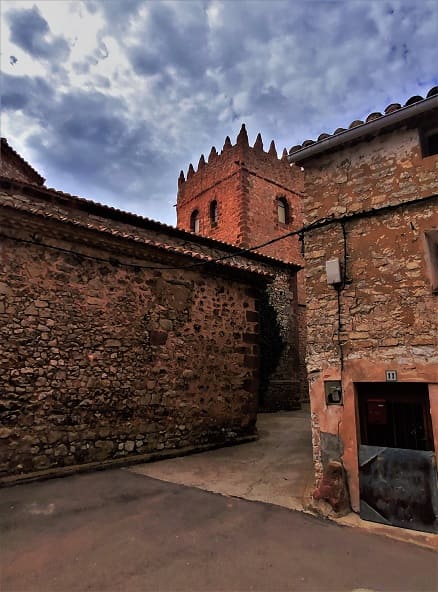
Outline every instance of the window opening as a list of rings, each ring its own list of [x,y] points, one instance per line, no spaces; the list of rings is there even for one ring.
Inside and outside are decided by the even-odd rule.
[[[210,204],[210,217],[211,225],[213,226],[217,226],[218,218],[218,205],[216,200],[213,200]]]
[[[425,233],[426,243],[426,259],[428,268],[429,268],[432,287],[432,291],[434,294],[438,294],[438,229],[433,229]]]
[[[421,135],[422,153],[423,157],[434,155],[438,154],[438,126],[432,129],[422,130]]]
[[[200,226],[199,221],[199,212],[198,210],[194,210],[191,215],[190,222],[190,230],[195,233],[199,233]]]
[[[282,223],[283,224],[287,224],[289,221],[289,211],[288,204],[285,198],[281,197],[277,199],[277,210],[278,222]]]

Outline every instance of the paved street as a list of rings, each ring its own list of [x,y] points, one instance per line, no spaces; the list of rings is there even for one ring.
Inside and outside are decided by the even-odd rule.
[[[228,497],[157,480],[125,470],[117,469],[21,485],[0,490],[0,500],[2,565],[1,592],[24,591],[216,591],[350,591],[361,589],[380,591],[434,591],[438,585],[436,557],[432,551],[332,523],[278,506]]]
[[[307,495],[311,492],[314,481],[314,475],[312,451],[310,413],[309,405],[305,404],[302,410],[283,412],[259,414],[257,418],[258,440],[236,446],[222,448],[198,454],[150,463],[134,465],[128,470],[165,481],[197,487],[204,490],[239,497],[250,500],[267,502],[293,509],[303,509]]]

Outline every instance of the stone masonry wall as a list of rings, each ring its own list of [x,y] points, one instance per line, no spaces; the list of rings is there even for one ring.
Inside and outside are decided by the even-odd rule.
[[[267,411],[291,410],[300,408],[301,394],[305,386],[300,381],[299,335],[297,310],[296,301],[297,297],[296,280],[285,274],[278,274],[273,282],[267,287],[266,296],[260,308],[261,342],[261,376],[260,411]]]
[[[431,201],[390,211],[382,215],[352,220],[345,224],[347,253],[344,253],[344,238],[341,225],[335,223],[305,234],[306,275],[308,294],[308,366],[310,372],[317,371],[326,365],[340,362],[336,340],[337,310],[336,291],[327,285],[324,266],[327,259],[338,257],[345,264],[346,284],[342,292],[342,325],[345,357],[356,357],[365,353],[370,349],[379,349],[379,355],[386,357],[401,356],[408,359],[418,356],[428,358],[432,353],[428,347],[422,350],[421,345],[431,345],[434,329],[436,297],[431,293],[430,278],[426,263],[424,233],[437,225],[437,201]],[[306,167],[306,196],[305,201],[306,223],[332,215],[337,216],[353,213],[361,209],[376,208],[438,193],[438,156],[421,158],[417,130],[406,130],[377,138],[371,142],[340,151]]]
[[[235,152],[235,148],[230,148],[225,154],[226,158],[222,155],[213,154],[207,164],[199,167],[196,173],[188,176],[187,180],[179,184],[177,203],[177,227],[189,231],[191,230],[190,223],[191,215],[194,210],[199,210],[199,234],[233,244],[241,244],[245,240],[242,215],[243,201],[242,172],[236,161],[237,155],[232,156],[231,152]],[[217,200],[217,211],[218,219],[217,224],[212,224],[210,217],[210,203]]]
[[[402,202],[438,193],[437,162],[436,155],[422,158],[419,131],[414,128],[406,128],[384,134],[372,140],[348,147],[331,154],[326,154],[305,164],[305,184],[304,213],[306,225],[321,218],[340,215]]]
[[[249,146],[246,132],[243,127],[234,146],[227,140],[220,155],[213,149],[206,163],[202,156],[196,173],[191,164],[186,179],[180,177],[177,204],[178,227],[190,231],[190,216],[195,209],[199,211],[199,233],[243,247],[254,246],[302,227],[303,220],[301,194],[303,187],[303,175],[299,167],[289,165],[286,158],[279,159],[272,145],[269,151],[264,150],[262,140],[258,138],[254,147]],[[296,281],[284,283],[282,277],[272,284],[269,291],[271,303],[277,312],[272,320],[265,308],[270,322],[279,323],[278,343],[274,343],[275,326],[270,331],[271,346],[265,351],[271,359],[268,365],[273,363],[272,350],[281,348],[276,369],[271,368],[269,392],[261,392],[261,405],[266,410],[272,410],[296,408],[298,399],[307,399],[307,380],[304,360],[305,350],[305,311],[304,278],[298,277],[298,295]],[[260,249],[261,253],[286,261],[303,264],[298,236],[291,236]],[[285,223],[278,222],[277,201],[280,196],[288,201],[290,219]],[[210,216],[210,205],[213,200],[217,202],[218,214],[217,223],[212,223]]]
[[[346,225],[347,243],[347,283],[341,293],[341,340],[345,360],[378,355],[380,359],[392,360],[396,358],[411,360],[418,358],[438,362],[437,349],[436,296],[432,294],[430,279],[426,263],[425,245],[423,239],[425,232],[438,225],[438,208],[436,203],[406,207],[402,210],[367,219],[352,221]],[[327,285],[324,266],[327,258],[336,257],[343,259],[343,238],[341,229],[337,224],[325,229],[309,234],[307,241],[309,264],[308,280],[309,292],[308,310],[311,315],[308,330],[309,347],[308,368],[311,373],[320,370],[325,364],[339,364],[339,347],[337,341],[338,310],[336,292],[333,287]]]
[[[315,462],[318,482],[322,474],[324,452],[321,448],[322,434],[334,434],[340,439],[354,509],[358,509],[357,429],[354,396],[354,381],[385,381],[385,368],[397,369],[399,380],[434,382],[432,376],[438,376],[438,356],[437,295],[432,293],[430,274],[427,264],[425,232],[438,227],[438,199],[425,199],[438,193],[438,156],[422,158],[417,129],[403,129],[304,163],[306,196],[304,203],[306,223],[331,216],[335,218],[357,212],[424,198],[423,202],[364,217],[333,223],[305,234],[308,336],[307,359],[311,395]],[[325,406],[324,380],[342,379],[345,406]],[[326,284],[325,261],[336,257],[341,260],[345,282],[338,290]]]
[[[301,193],[303,186],[302,172],[299,167],[289,165],[286,159],[279,159],[276,154],[263,151],[262,143],[250,148],[247,141],[238,138],[236,145],[226,143],[221,154],[211,153],[207,163],[201,160],[196,173],[191,167],[186,180],[180,180],[177,201],[177,224],[179,228],[190,230],[190,217],[195,208],[200,212],[200,234],[244,247],[253,246],[283,235],[302,226],[302,212]],[[302,258],[300,253],[298,237],[294,236],[275,243],[262,249],[262,253],[282,260],[302,264]],[[286,199],[289,205],[290,219],[286,224],[279,223],[277,213],[277,200],[280,196]],[[209,212],[210,204],[214,199],[218,203],[218,222],[212,225]]]
[[[258,292],[254,277],[218,269],[153,270],[140,268],[145,265],[185,265],[189,258],[163,253],[143,245],[18,212],[6,211],[2,217],[2,232],[10,236],[1,240],[0,326],[1,340],[0,370],[2,375],[0,447],[0,473],[25,473],[78,464],[137,456],[156,451],[231,441],[253,433],[256,419],[258,382]]]

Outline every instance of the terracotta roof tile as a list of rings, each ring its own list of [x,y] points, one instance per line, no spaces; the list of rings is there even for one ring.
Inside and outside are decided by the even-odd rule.
[[[364,124],[364,121],[360,120],[353,120],[355,121],[351,122],[348,128],[349,129],[351,129],[359,126]]]
[[[384,111],[385,114],[388,114],[400,109],[401,108],[401,104],[399,103],[392,103],[386,107]]]
[[[418,95],[414,95],[407,100],[403,106],[399,103],[392,103],[385,108],[384,113],[376,112],[371,113],[366,117],[365,121],[359,120],[355,120],[349,124],[348,129],[342,128],[338,128],[331,134],[327,133],[323,133],[319,135],[317,140],[306,140],[300,145],[293,146],[289,151],[289,155],[293,155],[298,152],[310,146],[328,140],[334,136],[348,131],[354,128],[360,127],[391,114],[399,110],[438,95],[438,86],[435,86],[430,89],[425,97]]]
[[[21,155],[12,148],[5,137],[1,137],[0,142],[1,150],[6,150],[8,151],[21,161],[21,162],[36,179],[37,185],[44,185],[45,178],[40,175]]]
[[[265,270],[257,264],[257,260],[261,262],[278,264],[282,262],[258,253],[253,254],[254,263],[248,260],[246,255],[239,255],[237,247],[235,254],[222,251],[222,255],[227,255],[227,259],[218,261],[217,257],[200,252],[177,245],[172,245],[153,240],[134,234],[125,232],[116,228],[112,228],[99,222],[98,218],[92,221],[88,221],[75,218],[75,211],[72,207],[72,216],[64,216],[53,207],[53,201],[48,207],[36,206],[27,201],[17,202],[10,190],[3,194],[2,205],[16,210],[28,212],[41,217],[67,223],[77,227],[81,227],[96,231],[113,236],[130,240],[175,254],[184,255],[197,260],[243,271],[248,271],[263,277],[270,278],[274,277],[274,270]],[[157,227],[165,232],[178,230],[178,236],[190,234],[160,223],[156,223]],[[222,250],[224,246],[229,247],[228,244],[213,240],[211,246]],[[28,185],[8,179],[9,183],[19,189],[23,185]],[[190,235],[189,240],[202,244],[206,241],[199,241],[197,235]],[[53,190],[45,190],[45,191],[53,194]],[[287,267],[299,268],[291,264]],[[141,219],[150,222],[154,222],[147,219]],[[5,180],[0,177],[0,181]]]
[[[42,211],[37,208],[32,207],[28,207],[24,204],[14,204],[12,207],[17,210],[23,211],[42,216],[48,219],[58,220],[69,223],[76,227],[84,227],[117,237],[128,238],[136,242],[150,246],[174,254],[185,255],[191,258],[226,267],[246,271],[268,278],[273,278],[275,274],[243,261],[242,262],[234,260],[234,258],[221,261],[216,260],[216,258],[205,254],[154,241],[133,235],[128,235],[117,230],[91,224],[61,216],[54,212]]]
[[[367,123],[374,120],[379,118],[382,117],[382,113],[378,112],[374,112],[370,114],[369,114],[366,119],[366,123]]]
[[[38,186],[6,177],[0,176],[0,184],[12,186],[23,189],[27,192],[35,192],[39,195],[62,200],[62,205],[71,205],[73,210],[75,209],[97,215],[97,216],[130,224],[135,227],[154,229],[182,238],[186,237],[189,241],[208,246],[225,250],[239,254],[241,248],[229,243],[183,230],[161,222],[109,206],[101,203],[43,186]],[[245,257],[281,267],[293,269],[301,269],[301,264],[289,263],[254,250],[244,254]]]

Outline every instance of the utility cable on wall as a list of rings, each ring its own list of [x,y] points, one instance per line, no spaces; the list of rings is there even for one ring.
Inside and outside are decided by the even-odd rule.
[[[178,266],[171,267],[125,263],[116,259],[112,258],[107,259],[85,254],[60,247],[46,244],[40,241],[11,237],[4,234],[0,234],[4,238],[10,239],[25,243],[32,244],[94,260],[137,269],[162,270],[179,270],[195,268],[205,265],[209,265],[244,255],[251,252],[257,251],[265,247],[290,237],[299,235],[302,242],[302,252],[304,252],[304,234],[334,223],[342,223],[345,232],[344,224],[351,220],[384,213],[396,209],[406,206],[418,204],[437,199],[438,195],[434,195],[396,204],[392,204],[369,210],[363,210],[339,217],[328,217],[319,219],[296,230],[284,234],[254,246],[241,249],[234,253],[225,255],[206,261],[199,261],[194,263]],[[181,255],[185,255],[176,251],[172,254]],[[154,248],[154,244],[149,246]]]

